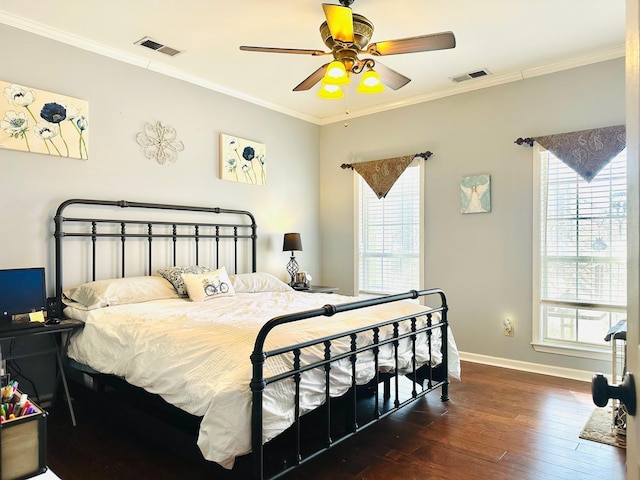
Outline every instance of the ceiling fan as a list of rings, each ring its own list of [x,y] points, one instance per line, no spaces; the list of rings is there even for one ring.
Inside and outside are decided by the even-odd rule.
[[[360,54],[369,55],[374,57],[454,48],[456,44],[455,35],[450,31],[386,41],[369,43],[374,29],[373,23],[363,16],[352,12],[350,6],[355,0],[339,0],[341,6],[323,3],[322,6],[326,19],[320,26],[321,37],[330,51],[303,49],[248,46],[240,46],[240,50],[246,51],[310,55],[314,56],[333,55],[334,60],[342,64],[347,73],[361,74],[366,67],[371,71],[374,67],[383,83],[395,91],[410,82],[409,78],[393,70],[370,58],[359,58]],[[320,81],[325,79],[330,63],[325,63],[292,90],[297,91],[308,90]]]

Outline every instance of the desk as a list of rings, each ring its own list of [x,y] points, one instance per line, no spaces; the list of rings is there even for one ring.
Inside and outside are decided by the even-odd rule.
[[[10,360],[47,354],[55,353],[58,365],[58,374],[62,380],[66,400],[73,425],[76,426],[76,421],[74,411],[72,406],[62,358],[65,353],[69,343],[71,333],[83,327],[84,323],[78,320],[66,319],[57,324],[32,327],[0,330],[0,343],[19,338],[29,338],[38,337],[43,335],[50,339],[51,345],[49,348],[38,349],[17,354],[13,354],[4,349],[2,351],[2,358],[5,360]],[[66,334],[63,342],[62,338],[63,334]]]

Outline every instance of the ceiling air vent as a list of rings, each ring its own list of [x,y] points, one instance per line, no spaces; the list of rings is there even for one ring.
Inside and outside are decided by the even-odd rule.
[[[148,37],[145,37],[140,40],[134,43],[170,56],[174,56],[182,53],[182,51],[162,44]]]
[[[465,81],[485,76],[490,75],[490,72],[486,69],[482,69],[480,70],[474,71],[459,75],[450,78],[451,82],[458,83]]]

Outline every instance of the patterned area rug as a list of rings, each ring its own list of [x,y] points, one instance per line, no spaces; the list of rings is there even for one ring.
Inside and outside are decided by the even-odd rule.
[[[580,434],[579,438],[615,446],[622,448],[626,448],[626,435],[618,435],[613,432],[612,423],[612,408],[608,406],[603,408],[596,408]]]

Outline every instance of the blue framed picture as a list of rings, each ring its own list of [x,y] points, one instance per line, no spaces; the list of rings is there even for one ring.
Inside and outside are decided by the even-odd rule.
[[[469,176],[462,177],[460,186],[461,204],[461,213],[465,214],[474,213],[487,213],[491,211],[491,176],[488,174]]]

